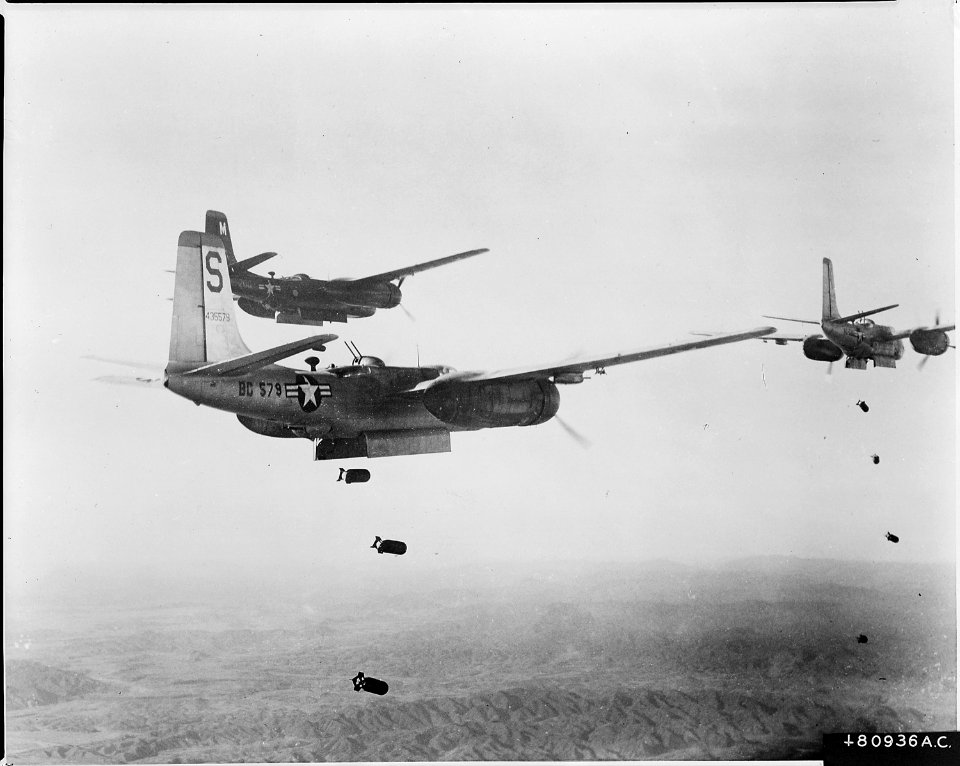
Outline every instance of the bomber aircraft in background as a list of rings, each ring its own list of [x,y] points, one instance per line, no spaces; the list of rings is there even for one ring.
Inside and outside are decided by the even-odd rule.
[[[809,335],[793,335],[778,333],[761,337],[762,341],[772,341],[781,346],[793,341],[802,343],[803,353],[807,358],[832,364],[846,356],[845,367],[853,369],[866,369],[868,360],[872,360],[875,367],[896,368],[896,361],[902,358],[904,349],[902,339],[908,338],[914,350],[924,356],[921,367],[929,357],[943,354],[951,345],[947,332],[955,329],[955,325],[941,326],[937,315],[934,327],[923,327],[897,332],[891,327],[876,324],[866,317],[897,307],[898,303],[841,317],[836,304],[833,264],[829,258],[823,258],[822,315],[820,322],[764,315],[766,318],[820,325],[822,332]]]
[[[357,355],[351,365],[318,370],[319,358],[308,357],[309,371],[276,365],[278,361],[307,350],[322,350],[336,335],[317,335],[260,352],[250,352],[238,333],[225,244],[219,236],[186,231],[179,238],[169,358],[162,385],[191,401],[236,414],[241,424],[260,435],[314,440],[314,455],[317,460],[449,452],[451,432],[539,424],[550,420],[558,411],[560,400],[557,384],[581,384],[587,371],[703,348],[755,338],[774,332],[774,327],[765,327],[698,340],[592,357],[585,360],[496,372],[457,372],[446,366],[393,367],[374,357]]]
[[[235,258],[226,215],[209,209],[206,214],[205,233],[219,236],[224,244],[231,278],[233,294],[242,310],[256,317],[274,319],[279,323],[321,326],[325,322],[347,322],[349,318],[370,317],[379,309],[393,308],[400,304],[402,295],[399,289],[405,278],[414,274],[488,252],[488,249],[477,249],[358,279],[317,280],[303,273],[288,277],[275,278],[273,271],[266,277],[253,273],[252,268],[277,255],[273,252],[267,252],[239,261]]]

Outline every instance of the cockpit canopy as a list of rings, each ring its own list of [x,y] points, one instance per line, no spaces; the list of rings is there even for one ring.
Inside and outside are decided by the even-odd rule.
[[[863,327],[875,327],[875,322],[868,318],[860,318],[854,322],[855,325]]]
[[[385,362],[378,357],[365,355],[360,357],[358,365],[365,367],[371,367],[382,368],[386,367]]]
[[[309,275],[302,273],[298,273],[288,278],[294,280],[301,281],[310,279]]]

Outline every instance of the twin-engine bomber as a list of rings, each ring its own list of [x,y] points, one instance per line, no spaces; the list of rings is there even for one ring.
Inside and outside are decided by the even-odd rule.
[[[804,355],[811,360],[827,362],[831,365],[845,357],[845,368],[864,370],[871,359],[875,367],[895,368],[904,351],[903,340],[908,338],[914,350],[925,357],[920,362],[921,369],[931,356],[940,356],[952,347],[947,333],[955,329],[955,325],[941,326],[938,313],[933,327],[921,327],[898,332],[891,327],[878,324],[866,317],[898,307],[898,303],[841,317],[837,307],[832,260],[823,257],[822,290],[822,314],[820,322],[765,315],[765,318],[820,325],[822,333],[807,335],[791,335],[779,333],[761,338],[765,341],[771,340],[780,346],[791,342],[801,342]]]
[[[179,239],[169,360],[164,377],[164,387],[190,401],[234,413],[244,426],[258,434],[281,438],[314,439],[316,460],[450,452],[450,432],[542,424],[555,416],[560,404],[558,385],[581,383],[587,371],[755,338],[775,331],[768,327],[557,364],[494,372],[459,372],[442,365],[410,367],[389,366],[375,356],[358,356],[351,365],[318,369],[319,359],[308,357],[309,370],[297,370],[275,364],[282,359],[310,350],[322,351],[337,335],[317,335],[259,352],[251,352],[241,339],[237,326],[226,251],[221,237],[186,230]]]
[[[237,261],[234,254],[227,217],[219,211],[207,210],[205,226],[206,233],[220,237],[223,243],[232,284],[232,292],[242,310],[250,315],[286,324],[322,326],[326,322],[346,323],[350,318],[370,317],[379,309],[391,309],[401,304],[402,296],[400,289],[406,277],[488,252],[486,248],[472,250],[366,277],[354,279],[317,280],[302,273],[287,277],[276,277],[272,271],[267,278],[250,270],[256,266],[276,256],[276,252],[267,252]]]

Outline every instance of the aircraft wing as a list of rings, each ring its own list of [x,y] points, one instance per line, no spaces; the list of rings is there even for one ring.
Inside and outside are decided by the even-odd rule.
[[[237,272],[244,271],[248,271],[258,265],[276,256],[277,252],[266,252],[243,260],[233,264],[232,269]]]
[[[759,336],[759,339],[763,341],[773,341],[780,345],[784,345],[788,342],[803,342],[807,337],[811,337],[811,334],[801,335],[777,332],[776,331]],[[691,332],[692,335],[705,336],[712,337],[721,335],[724,333],[700,331],[702,332]],[[824,337],[820,334],[814,334],[818,337]],[[773,330],[776,328],[768,328]]]
[[[248,373],[303,351],[314,350],[322,351],[325,344],[337,339],[338,335],[330,334],[322,334],[274,347],[263,351],[251,353],[231,359],[212,363],[187,372],[184,376],[199,375],[234,376]]]
[[[784,345],[788,342],[803,342],[807,338],[812,336],[819,337],[824,337],[819,333],[804,335],[799,335],[776,332],[771,334],[760,336],[760,340],[765,341],[773,341],[779,345]]]
[[[389,281],[395,279],[401,279],[423,271],[435,268],[484,253],[489,252],[488,248],[483,248],[460,253],[434,260],[358,279],[342,280],[352,282],[375,281]]]
[[[583,373],[592,370],[601,370],[606,367],[645,360],[703,348],[757,338],[776,331],[774,327],[761,327],[741,332],[717,335],[694,341],[684,341],[630,351],[599,355],[587,359],[567,361],[552,365],[528,367],[496,372],[456,373],[441,379],[455,379],[467,382],[495,380],[553,378],[557,382],[580,382]]]
[[[891,336],[891,339],[901,339],[908,338],[911,334],[917,330],[939,330],[945,332],[949,332],[955,330],[955,325],[948,325],[946,326],[938,325],[926,326],[902,331]]]

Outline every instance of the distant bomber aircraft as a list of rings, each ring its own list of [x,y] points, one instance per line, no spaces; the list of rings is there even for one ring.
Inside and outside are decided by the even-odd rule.
[[[249,270],[278,254],[274,252],[263,253],[238,262],[234,254],[226,216],[222,212],[207,210],[205,232],[220,237],[225,247],[233,294],[242,310],[256,317],[274,319],[279,323],[321,326],[325,322],[347,323],[348,318],[371,317],[377,310],[396,307],[401,301],[400,287],[407,276],[487,252],[487,248],[472,250],[423,263],[358,279],[316,280],[303,273],[288,277],[275,278],[272,271],[266,278]]]
[[[394,367],[373,356],[359,356],[352,365],[316,370],[318,359],[309,358],[310,370],[294,370],[274,363],[310,349],[321,350],[336,335],[317,335],[259,352],[251,352],[240,337],[236,323],[226,248],[219,236],[184,231],[179,239],[170,348],[163,386],[192,401],[236,414],[241,424],[258,434],[283,438],[300,437],[314,440],[316,460],[450,452],[450,432],[542,424],[557,414],[560,400],[557,384],[580,384],[588,371],[758,337],[775,331],[766,327],[699,340],[593,357],[586,360],[496,372],[457,372],[446,366]]]
[[[852,369],[866,370],[868,360],[872,360],[875,367],[895,368],[903,353],[902,339],[908,338],[915,351],[925,356],[920,366],[931,356],[941,355],[951,346],[947,332],[954,330],[954,325],[940,327],[937,315],[934,327],[924,327],[898,332],[889,327],[876,324],[865,317],[897,307],[898,303],[842,317],[836,303],[832,260],[823,258],[822,318],[820,322],[779,317],[765,316],[769,318],[812,324],[820,324],[823,333],[805,336],[780,334],[761,337],[763,341],[771,340],[781,346],[793,341],[802,342],[804,355],[810,359],[832,363],[846,357],[845,367]]]

